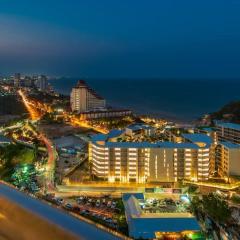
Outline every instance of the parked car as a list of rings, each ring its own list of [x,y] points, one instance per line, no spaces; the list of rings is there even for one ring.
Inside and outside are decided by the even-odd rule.
[[[72,210],[73,208],[71,204],[69,203],[68,203],[64,205],[64,208],[68,210]]]

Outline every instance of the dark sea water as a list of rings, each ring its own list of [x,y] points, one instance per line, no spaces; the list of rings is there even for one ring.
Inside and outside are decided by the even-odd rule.
[[[224,105],[235,100],[240,100],[240,80],[173,80],[151,79],[132,80],[122,79],[109,80],[97,79],[90,79],[86,82],[107,100],[107,104],[118,107],[128,108],[139,114],[146,114],[151,116],[160,117],[180,122],[190,122],[200,117],[204,114],[216,111]],[[76,85],[77,79],[68,78],[51,80],[51,83],[56,91],[69,95],[72,87]]]

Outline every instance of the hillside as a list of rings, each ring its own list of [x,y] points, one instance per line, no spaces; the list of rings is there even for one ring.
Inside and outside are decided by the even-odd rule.
[[[10,95],[6,96],[0,96],[0,115],[10,114],[16,115],[20,115],[27,112],[24,106],[21,101],[18,100],[17,96],[13,95]]]
[[[219,111],[210,114],[211,121],[212,120],[225,120],[236,123],[240,123],[240,101],[233,101],[235,102],[231,102],[222,107]]]

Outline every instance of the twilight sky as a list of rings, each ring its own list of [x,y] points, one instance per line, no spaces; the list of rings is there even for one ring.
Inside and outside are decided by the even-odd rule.
[[[45,73],[59,76],[64,75],[80,77],[101,78],[145,78],[149,77],[172,78],[240,78],[240,0],[114,0],[43,0],[39,1],[27,0],[0,0],[0,73],[5,74],[17,72],[32,73]]]

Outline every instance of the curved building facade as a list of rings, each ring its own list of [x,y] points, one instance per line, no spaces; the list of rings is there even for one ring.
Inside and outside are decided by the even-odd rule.
[[[93,137],[89,147],[89,157],[92,167],[92,173],[99,178],[112,182],[136,182],[140,183],[151,182],[174,182],[180,179],[185,179],[203,181],[209,179],[210,169],[210,157],[211,145],[205,142],[200,144],[191,142],[180,143],[164,142],[151,143],[147,142],[132,142],[116,141],[123,136],[122,131],[120,136],[111,137],[111,131],[109,135],[100,134]]]

